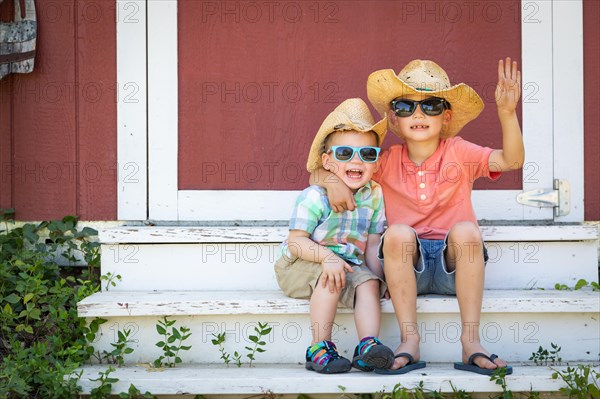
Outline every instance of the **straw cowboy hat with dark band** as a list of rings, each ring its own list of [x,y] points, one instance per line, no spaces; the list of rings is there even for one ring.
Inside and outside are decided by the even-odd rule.
[[[368,77],[367,86],[367,96],[377,111],[383,116],[390,108],[390,102],[396,98],[416,94],[423,94],[429,96],[443,98],[451,104],[452,115],[450,122],[442,127],[441,138],[446,138],[454,136],[469,122],[477,117],[484,108],[484,103],[474,89],[464,83],[452,85],[445,71],[433,61],[425,60],[413,60],[408,64],[396,75],[392,69],[387,69],[375,71]]]
[[[351,130],[364,133],[371,131],[375,132],[377,136],[379,146],[383,141],[387,131],[387,120],[385,117],[376,124],[366,103],[360,98],[346,99],[339,105],[325,119],[318,131],[312,143],[309,154],[307,164],[307,170],[311,173],[322,166],[322,155],[326,150],[324,146],[325,140],[331,133]]]

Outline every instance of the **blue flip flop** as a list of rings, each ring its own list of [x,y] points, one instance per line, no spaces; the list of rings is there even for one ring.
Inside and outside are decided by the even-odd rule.
[[[482,368],[478,366],[474,363],[474,359],[478,357],[483,357],[487,359],[492,362],[499,357],[495,354],[488,356],[486,354],[479,352],[472,354],[469,358],[467,363],[459,362],[454,363],[454,368],[460,370],[472,372],[483,375],[491,375],[495,373],[498,369],[488,369]],[[512,366],[506,366],[506,375],[512,374],[513,370]]]
[[[411,354],[404,352],[394,355],[394,358],[405,357],[410,361],[406,365],[400,368],[396,369],[383,369],[375,368],[374,372],[378,374],[395,375],[404,374],[417,369],[426,368],[426,361],[418,361],[416,362]]]

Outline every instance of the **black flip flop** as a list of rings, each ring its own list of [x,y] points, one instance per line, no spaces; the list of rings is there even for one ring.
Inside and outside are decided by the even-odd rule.
[[[468,363],[458,362],[454,363],[454,368],[460,370],[472,372],[483,375],[491,375],[496,373],[497,369],[488,369],[482,368],[478,366],[474,363],[474,359],[478,357],[483,357],[487,359],[492,362],[499,357],[495,354],[488,356],[485,354],[480,352],[476,352],[471,355],[468,359]],[[506,366],[506,375],[512,374],[513,370],[512,366]]]
[[[396,369],[381,369],[375,368],[374,372],[378,374],[395,375],[404,374],[417,369],[426,368],[426,361],[418,361],[416,362],[411,354],[404,352],[394,355],[394,358],[405,357],[410,361],[406,365],[400,368]]]

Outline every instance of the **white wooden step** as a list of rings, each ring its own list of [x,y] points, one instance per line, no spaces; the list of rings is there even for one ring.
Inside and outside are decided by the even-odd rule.
[[[488,377],[467,372],[454,370],[451,364],[442,364],[428,363],[426,368],[399,376],[387,376],[353,370],[348,373],[333,375],[323,375],[305,370],[302,364],[274,365],[265,364],[250,368],[246,366],[241,368],[210,365],[183,365],[157,372],[150,372],[142,366],[132,366],[119,368],[109,376],[120,379],[113,386],[113,394],[127,391],[130,384],[134,384],[141,392],[148,391],[156,395],[178,394],[229,395],[242,394],[246,395],[271,393],[276,394],[306,394],[311,395],[326,394],[391,392],[398,383],[407,388],[415,388],[423,381],[425,389],[446,392],[453,392],[451,384],[457,389],[469,392],[501,392],[502,388]],[[507,389],[517,392],[555,392],[567,385],[561,380],[551,379],[552,371],[549,367],[513,364],[513,374],[506,377]],[[88,393],[99,384],[89,380],[98,378],[98,373],[106,371],[107,365],[84,366],[82,376],[79,382],[83,394]],[[560,366],[556,369],[565,370],[566,366]]]
[[[127,227],[122,227],[99,230],[99,241],[104,244],[159,243],[238,243],[251,242],[255,243],[264,242],[279,243],[287,238],[288,227],[179,227],[157,226],[143,227],[137,226]],[[482,235],[485,241],[505,242],[522,241],[573,241],[594,240],[598,239],[598,227],[589,225],[511,226],[481,226]]]
[[[268,323],[273,329],[266,339],[268,343],[267,352],[257,355],[257,361],[264,363],[293,363],[301,359],[311,338],[308,301],[288,298],[278,291],[147,292],[121,292],[115,291],[95,294],[81,302],[78,307],[80,316],[89,318],[100,317],[107,319],[94,345],[99,350],[111,351],[118,329],[131,329],[134,352],[125,358],[129,363],[150,362],[160,356],[160,349],[153,345],[160,339],[154,327],[163,314],[192,330],[188,344],[194,348],[182,355],[183,362],[220,364],[219,352],[211,342],[215,334],[226,333],[225,349],[229,352],[240,351],[251,342],[249,338],[258,322]],[[600,351],[600,299],[597,293],[589,291],[533,291],[485,291],[480,328],[482,341],[485,347],[511,361],[526,361],[540,345],[549,348],[552,342],[562,346],[561,358],[570,361],[591,361],[598,358]],[[444,296],[423,296],[418,298],[418,326],[421,336],[421,353],[425,360],[436,362],[451,362],[460,357],[460,320],[456,298]],[[342,353],[350,357],[357,342],[353,316],[349,309],[340,308],[336,317],[333,338]],[[399,343],[399,330],[390,300],[382,300],[383,313],[380,337],[384,343],[395,348]]]
[[[102,273],[122,276],[115,289],[124,291],[137,290],[278,290],[272,266],[279,257],[279,245],[286,237],[288,228],[280,227],[209,228],[179,227],[126,227],[100,231],[100,239],[102,243]],[[574,286],[577,280],[597,281],[598,254],[597,227],[590,226],[483,226],[482,230],[490,258],[487,264],[485,285],[489,289],[524,289],[539,288],[552,289],[557,283]]]
[[[261,315],[292,314],[309,314],[309,301],[289,298],[280,291],[164,291],[142,292],[105,291],[88,297],[78,303],[78,313],[80,317],[186,315],[184,316],[205,315],[224,315],[247,314]],[[600,312],[600,294],[589,290],[567,291],[541,290],[485,290],[482,308],[482,313],[540,313]],[[452,296],[434,295],[425,295],[417,297],[417,313],[455,313],[459,311],[456,298]],[[391,300],[381,300],[383,313],[394,313]],[[352,313],[352,309],[340,307],[337,313]]]

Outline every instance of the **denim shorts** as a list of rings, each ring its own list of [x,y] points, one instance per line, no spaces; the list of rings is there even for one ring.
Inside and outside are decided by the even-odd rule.
[[[447,236],[442,240],[432,240],[419,238],[415,233],[419,254],[419,258],[414,268],[416,278],[417,290],[417,295],[428,294],[456,295],[455,278],[455,271],[449,272],[447,269],[445,259],[445,251],[447,247]],[[378,256],[384,265],[383,246],[385,232],[381,238],[378,250]],[[489,261],[487,250],[483,242],[483,248],[484,262]]]

